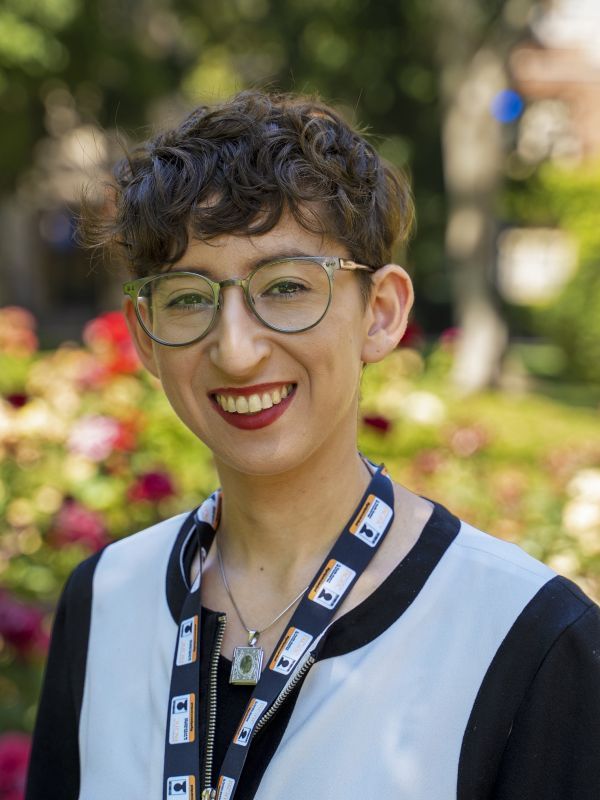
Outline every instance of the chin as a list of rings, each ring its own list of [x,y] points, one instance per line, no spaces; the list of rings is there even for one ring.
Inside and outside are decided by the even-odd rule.
[[[250,476],[270,478],[287,474],[301,467],[310,458],[310,454],[305,447],[296,447],[287,442],[285,449],[274,447],[271,442],[270,446],[250,446],[237,449],[233,452],[225,452],[221,449],[212,451],[218,471],[221,465],[226,469]]]
[[[344,445],[350,436],[356,442],[356,404],[349,401],[347,409],[337,409],[336,415],[330,407],[324,410],[323,418],[331,422],[326,426],[314,419],[312,426],[298,424],[298,420],[307,416],[300,411],[288,423],[284,416],[273,424],[257,430],[242,430],[231,427],[223,428],[217,419],[217,425],[208,424],[212,416],[191,418],[174,408],[181,420],[192,432],[211,451],[218,471],[232,472],[251,477],[275,478],[279,476],[291,475],[305,467],[326,450],[347,449]]]

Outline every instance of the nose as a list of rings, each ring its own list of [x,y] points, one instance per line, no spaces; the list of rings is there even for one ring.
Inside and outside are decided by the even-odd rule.
[[[247,306],[242,288],[238,286],[229,286],[221,289],[221,303],[215,327],[211,333],[212,342],[210,348],[209,355],[212,362],[224,374],[239,381],[255,375],[264,361],[268,358],[271,350],[268,340],[268,329],[262,325]]]

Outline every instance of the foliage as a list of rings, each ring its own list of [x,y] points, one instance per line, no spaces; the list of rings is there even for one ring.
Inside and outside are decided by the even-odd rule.
[[[11,764],[7,787],[18,787],[26,761],[27,734],[32,728],[54,605],[68,574],[80,560],[109,542],[198,504],[217,484],[210,454],[174,416],[155,380],[140,370],[120,313],[107,313],[86,326],[83,346],[69,344],[49,352],[36,352],[31,317],[16,309],[0,310],[0,321],[11,319],[9,344],[5,336],[0,364],[0,512],[6,523],[0,537],[0,683],[3,705],[0,714],[0,731],[13,731],[0,738],[0,763]],[[453,512],[485,530],[517,543],[579,583],[594,596],[600,596],[600,445],[597,440],[598,412],[571,409],[538,397],[490,394],[466,399],[451,396],[445,379],[451,365],[454,331],[447,332],[425,361],[417,349],[403,348],[364,372],[360,448],[375,461],[384,460],[394,477],[414,491],[443,503]]]
[[[484,530],[514,542],[584,586],[591,594],[600,595],[600,446],[594,434],[598,424],[598,411],[569,408],[539,396],[490,393],[466,398],[452,395],[442,377],[450,362],[452,345],[441,343],[425,364],[414,351],[400,350],[372,370],[363,389],[363,409],[387,418],[393,425],[386,435],[363,431],[363,450],[383,459],[394,476],[413,491],[441,502],[457,515]]]
[[[568,169],[552,163],[545,163],[525,185],[509,193],[508,204],[513,214],[524,224],[558,227],[572,235],[577,244],[579,252],[577,271],[551,305],[529,309],[532,327],[561,347],[565,355],[563,376],[600,384],[600,229],[597,209],[600,192],[600,163]]]
[[[420,226],[410,256],[416,267],[422,314],[430,313],[430,329],[439,327],[440,305],[449,304],[449,290],[442,245],[445,212],[440,141],[439,71],[436,62],[436,36],[439,26],[434,7],[414,1],[365,3],[361,0],[223,0],[219,2],[179,0],[131,0],[126,4],[113,0],[69,0],[61,5],[57,0],[9,0],[10,24],[28,33],[2,44],[3,19],[0,15],[0,108],[11,121],[0,130],[0,174],[6,194],[18,186],[29,186],[35,202],[44,202],[39,180],[27,173],[43,159],[45,168],[53,169],[59,142],[76,158],[93,127],[96,141],[103,141],[99,129],[118,132],[119,142],[146,137],[149,126],[178,118],[189,106],[218,99],[252,85],[276,89],[315,92],[338,105],[350,119],[359,119],[386,159],[413,172]],[[482,3],[482,17],[494,17],[494,4]],[[94,153],[87,152],[84,161],[88,167]]]

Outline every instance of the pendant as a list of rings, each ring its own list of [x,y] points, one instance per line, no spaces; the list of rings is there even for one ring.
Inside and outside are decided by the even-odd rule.
[[[260,679],[264,652],[262,648],[255,646],[258,639],[258,632],[254,631],[248,631],[249,637],[248,636],[249,645],[236,647],[234,649],[231,672],[229,682],[234,685],[256,685]]]

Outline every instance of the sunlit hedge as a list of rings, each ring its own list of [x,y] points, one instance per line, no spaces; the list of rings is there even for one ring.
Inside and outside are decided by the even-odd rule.
[[[600,384],[600,225],[598,221],[598,198],[600,194],[600,163],[584,163],[581,167],[567,169],[548,161],[525,184],[506,194],[509,212],[526,225],[555,227],[569,233],[578,247],[578,268],[561,293],[553,302],[530,309],[533,329],[547,339],[559,345],[564,354],[563,377]]]

